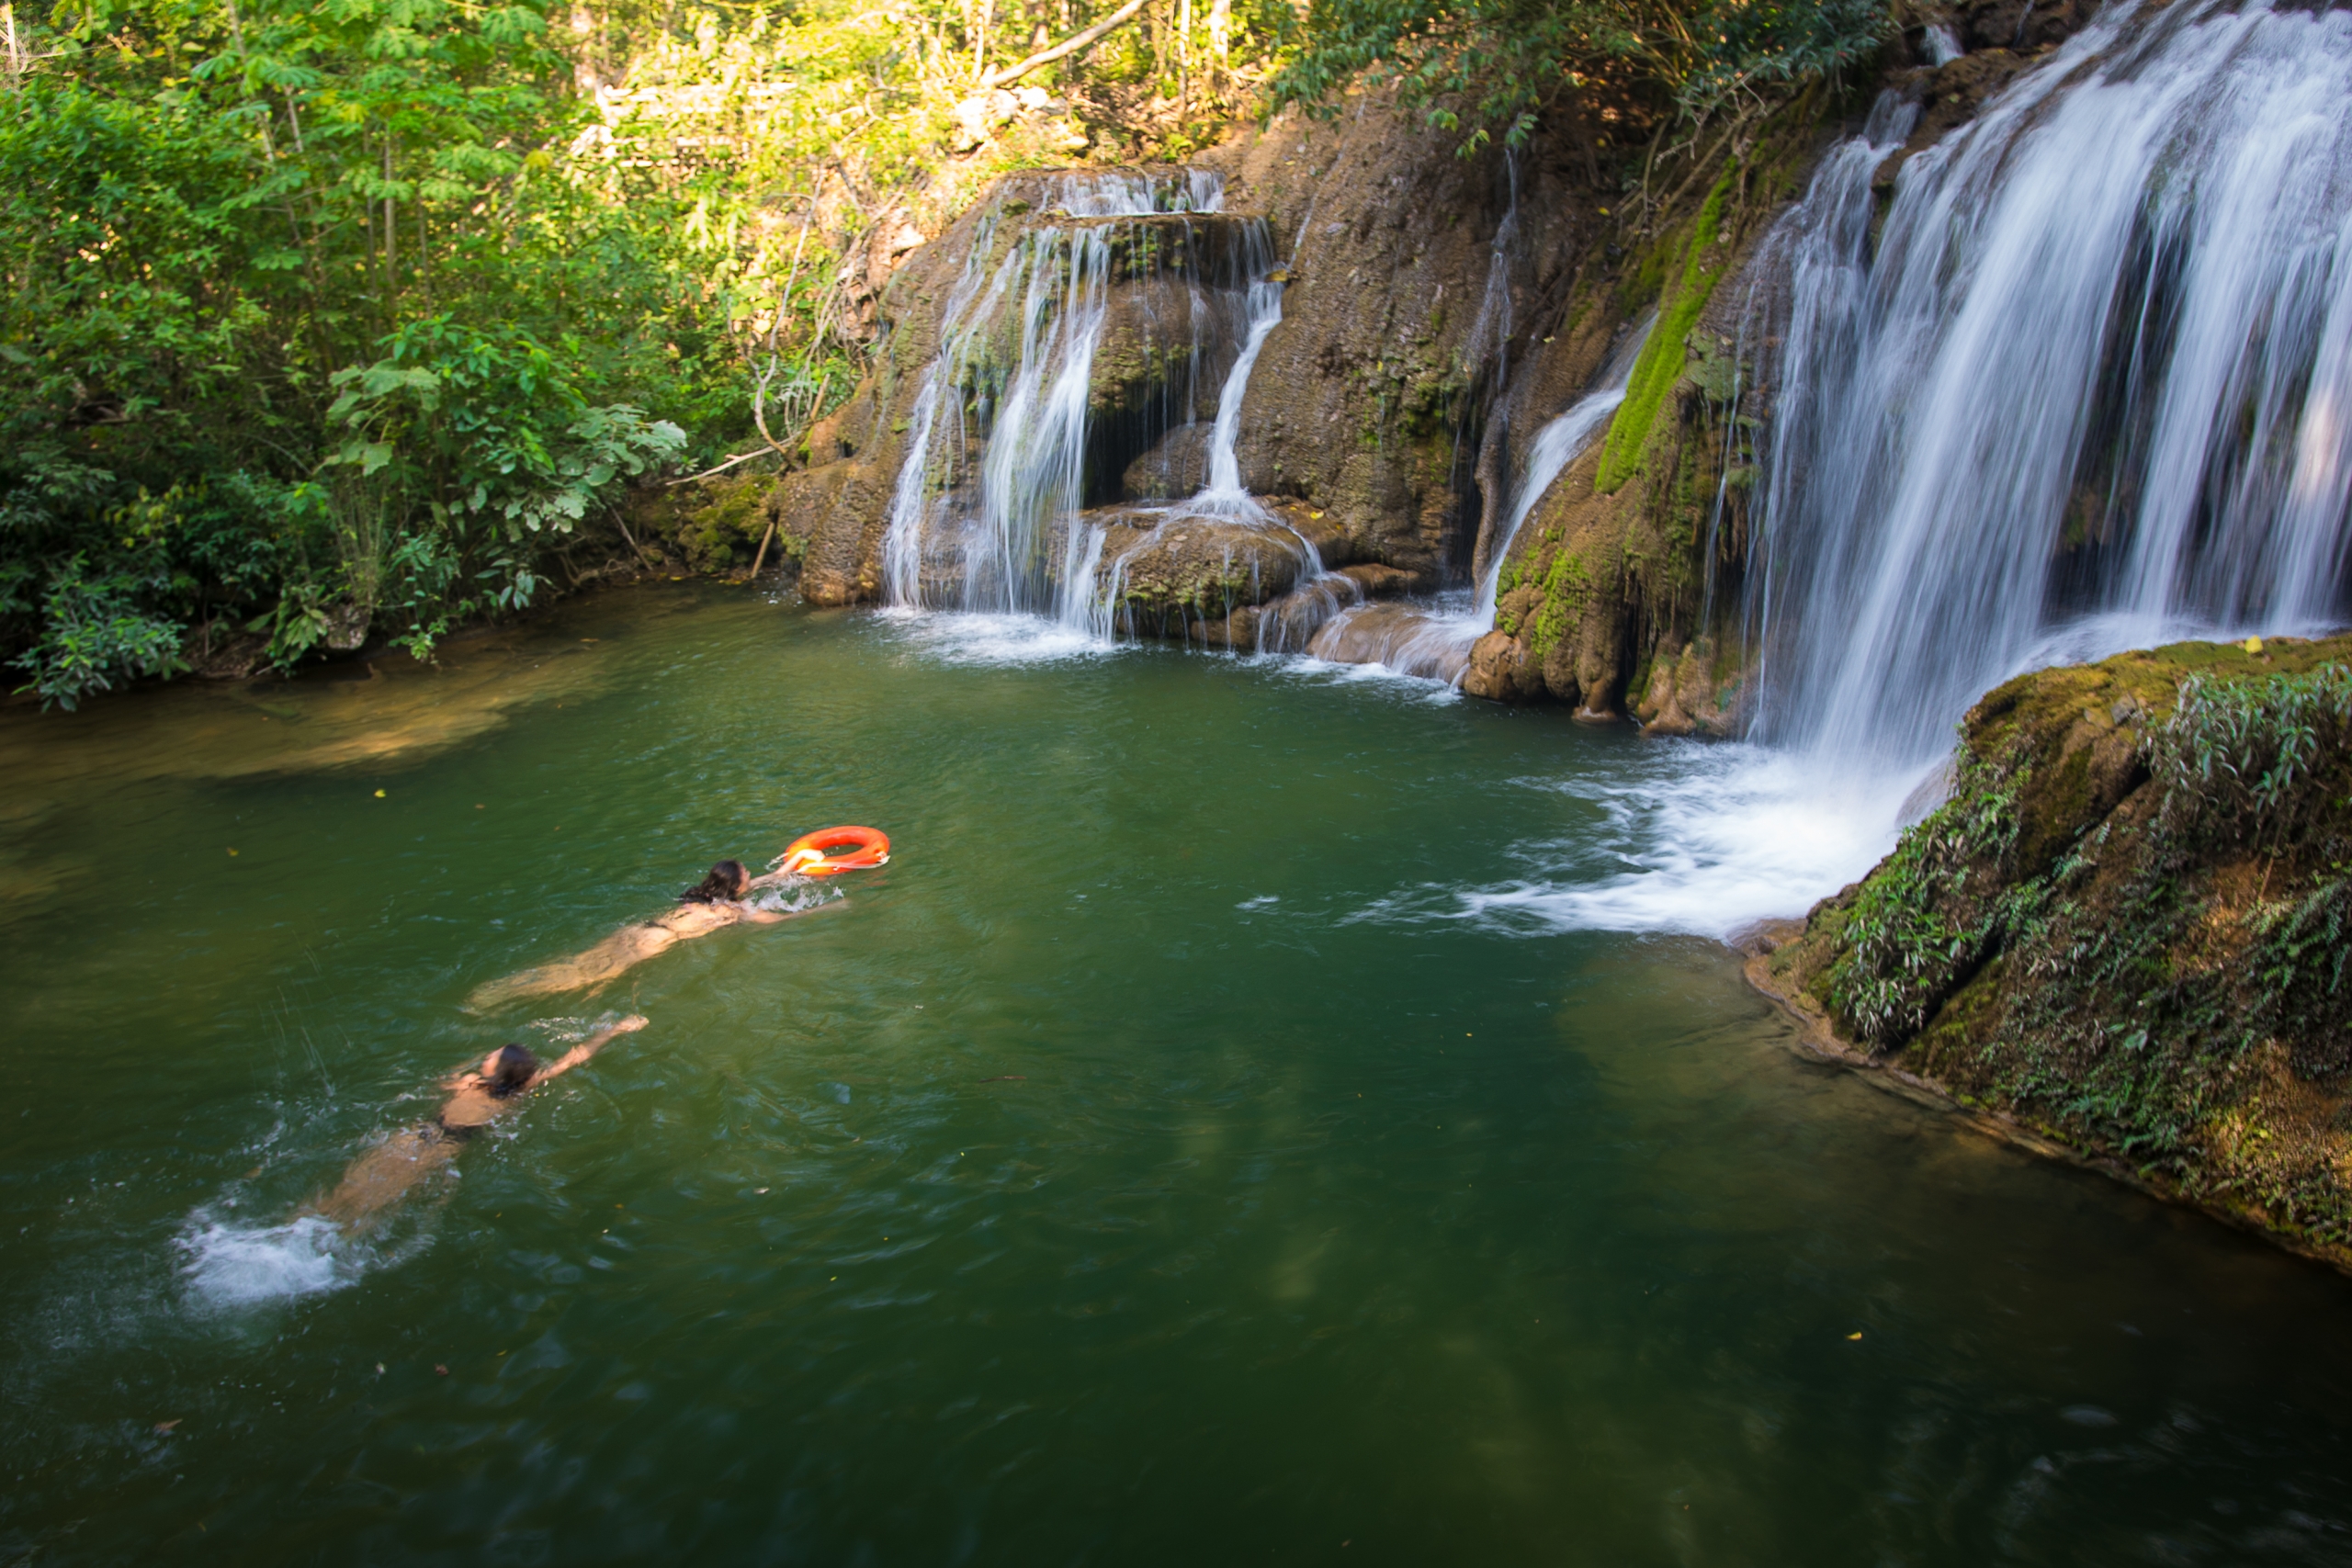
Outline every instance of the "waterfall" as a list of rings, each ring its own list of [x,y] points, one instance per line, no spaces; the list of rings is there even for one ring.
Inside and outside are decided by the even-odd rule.
[[[1765,257],[1783,347],[1759,371],[1773,403],[1747,592],[1763,671],[1757,735],[1899,769],[1947,750],[1951,726],[1978,694],[2019,670],[2178,637],[2315,632],[2346,618],[2347,469],[2352,447],[2352,19],[2345,12],[2216,3],[2111,9],[1989,104],[1977,120],[1905,163],[1873,254],[1870,244],[1871,173],[1905,138],[1911,111],[1883,101],[1865,131],[1827,156],[1804,202],[1777,226]]]
[[[1303,650],[1318,628],[1363,595],[1354,581],[1329,570],[1313,543],[1256,501],[1242,482],[1236,446],[1249,381],[1268,336],[1282,319],[1282,300],[1285,283],[1274,268],[1270,232],[1262,222],[1250,224],[1242,237],[1241,275],[1247,279],[1242,343],[1220,390],[1208,446],[1205,482],[1194,496],[1166,513],[1170,518],[1218,517],[1252,526],[1297,558],[1298,583],[1285,604],[1271,606],[1258,618],[1254,649],[1261,654]],[[1106,598],[1116,596],[1116,572]]]
[[[1586,451],[1623,400],[1634,367],[1655,320],[1655,313],[1642,320],[1611,354],[1593,387],[1538,429],[1490,545],[1474,597],[1456,592],[1440,595],[1435,604],[1394,604],[1362,607],[1334,621],[1317,633],[1309,651],[1335,662],[1381,664],[1397,674],[1459,682],[1467,669],[1471,647],[1495,627],[1502,571],[1520,527],[1566,468]]]
[[[2352,15],[2230,0],[2113,6],[1986,104],[1976,120],[1905,163],[1881,223],[1871,180],[1911,134],[1917,110],[1892,96],[1820,163],[1804,200],[1775,224],[1748,277],[1737,355],[1756,371],[1731,412],[1764,416],[1740,592],[1750,668],[1749,744],[1660,744],[1642,784],[1579,791],[1612,823],[1606,850],[1625,870],[1597,881],[1584,866],[1453,893],[1451,916],[1513,928],[1673,930],[1724,935],[1760,917],[1792,914],[1864,873],[1892,844],[1915,788],[1949,754],[1952,727],[1981,693],[2020,671],[2181,637],[2318,632],[2352,619]]]
[[[1514,490],[1503,526],[1494,533],[1472,615],[1479,636],[1494,627],[1501,572],[1521,525],[1567,466],[1582,454],[1623,400],[1634,368],[1657,317],[1654,310],[1639,321],[1625,340],[1612,349],[1593,388],[1540,428],[1530,445],[1523,470]]]
[[[1250,375],[1281,312],[1282,286],[1263,220],[1223,219],[1223,228],[1195,235],[1187,216],[1222,211],[1223,177],[1204,170],[1170,175],[1059,175],[1043,182],[1036,221],[1007,225],[1002,199],[983,218],[942,313],[938,344],[913,398],[882,549],[888,604],[1036,616],[1098,641],[1109,638],[1127,558],[1142,545],[1107,559],[1104,525],[1089,517],[1090,465],[1101,466],[1106,436],[1093,412],[1098,353],[1117,290],[1125,290],[1131,315],[1176,333],[1167,365],[1184,367],[1140,418],[1145,446],[1191,420],[1195,381],[1228,356],[1205,445],[1205,480],[1193,499],[1164,507],[1128,506],[1114,521],[1126,526],[1156,517],[1216,518],[1261,530],[1300,555],[1303,578],[1328,579],[1311,546],[1247,494],[1235,449]],[[1147,230],[1173,217],[1183,228],[1186,244]],[[1279,643],[1283,617],[1266,617]]]
[[[1247,281],[1245,341],[1220,391],[1211,436],[1206,483],[1192,503],[1193,508],[1214,513],[1247,517],[1263,515],[1240,480],[1236,445],[1248,382],[1268,335],[1282,319],[1283,281],[1274,276],[1270,239],[1262,223],[1248,229],[1243,269]]]
[[[905,449],[886,525],[883,553],[886,602],[893,605],[1043,615],[1080,626],[1093,618],[1091,574],[1102,543],[1072,522],[1083,506],[1093,360],[1104,323],[1120,219],[1217,211],[1223,206],[1223,178],[1209,171],[1055,175],[1043,186],[1047,220],[1016,232],[991,267],[1004,218],[1001,199],[984,214],[942,312],[939,343],[910,406]]]
[[[1264,220],[1222,216],[1222,177],[1191,170],[1175,175],[1051,175],[1037,185],[1036,218],[1011,223],[1004,194],[984,217],[943,310],[937,346],[913,397],[882,550],[890,605],[1025,617],[1051,649],[1106,646],[1123,631],[1130,569],[1152,555],[1154,582],[1164,581],[1170,552],[1224,551],[1227,579],[1246,552],[1250,581],[1283,554],[1283,595],[1252,613],[1248,641],[1263,653],[1301,648],[1325,620],[1362,597],[1354,580],[1328,570],[1312,543],[1245,488],[1237,450],[1250,376],[1282,313],[1283,281]],[[1181,471],[1201,475],[1188,498],[1171,502],[1128,499],[1125,484],[1162,483]],[[1214,420],[1204,427],[1211,380],[1216,383]],[[978,633],[1001,646],[1001,626]]]

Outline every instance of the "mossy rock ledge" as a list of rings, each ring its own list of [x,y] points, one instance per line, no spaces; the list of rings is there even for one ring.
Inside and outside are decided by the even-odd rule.
[[[1952,1105],[2000,1137],[2099,1169],[2352,1272],[2352,637],[2248,644],[2182,644],[2022,675],[1984,696],[1964,719],[1944,799],[1868,875],[1794,920],[1761,928],[1747,941],[1749,980],[1797,1015],[1809,1047]]]

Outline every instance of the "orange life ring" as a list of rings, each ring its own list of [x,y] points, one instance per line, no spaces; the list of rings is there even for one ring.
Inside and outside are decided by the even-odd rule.
[[[876,868],[889,861],[889,839],[878,829],[858,826],[842,826],[825,829],[803,836],[787,848],[780,861],[782,871],[811,877],[831,876],[846,871]]]

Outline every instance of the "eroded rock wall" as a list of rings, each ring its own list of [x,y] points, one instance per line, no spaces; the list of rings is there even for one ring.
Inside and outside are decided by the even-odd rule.
[[[1558,700],[1594,718],[1634,717],[1662,732],[1730,734],[1742,723],[1745,657],[1737,634],[1757,443],[1773,392],[1737,361],[1745,268],[1775,217],[1800,194],[1816,156],[1890,86],[1922,102],[1919,130],[1878,175],[1885,197],[1903,157],[1950,132],[2027,63],[2080,24],[2080,3],[2026,9],[2008,0],[1915,10],[1879,81],[1838,97],[1820,88],[1645,156],[1571,113],[1520,152],[1458,156],[1457,141],[1374,92],[1349,96],[1330,119],[1288,110],[1198,159],[1227,177],[1226,213],[1262,218],[1285,279],[1281,312],[1249,380],[1237,449],[1244,484],[1313,532],[1329,563],[1378,594],[1464,586],[1488,561],[1532,433],[1574,400],[1640,318],[1657,321],[1608,434],[1548,489],[1504,557],[1498,628],[1473,651],[1463,684],[1480,697]],[[904,256],[881,290],[874,373],[809,435],[799,470],[760,483],[763,517],[774,521],[810,600],[841,604],[880,596],[882,541],[917,389],[940,341],[941,315],[978,241],[993,258],[1021,228],[1050,215],[1057,176],[1049,171],[1003,180],[944,232]],[[1160,309],[1143,293],[1114,301],[1098,357],[1087,502],[1115,527],[1120,505],[1182,496],[1200,485],[1228,356],[1178,354]],[[1169,585],[1249,578],[1223,558],[1159,562],[1135,577],[1150,625],[1193,637],[1232,610]],[[1926,62],[1929,26],[1948,28],[1973,51],[1939,68]],[[716,528],[740,561],[757,525]]]

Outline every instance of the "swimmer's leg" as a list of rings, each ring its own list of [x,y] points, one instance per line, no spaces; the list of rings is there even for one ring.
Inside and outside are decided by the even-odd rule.
[[[458,1141],[433,1125],[403,1128],[354,1161],[335,1188],[309,1205],[307,1211],[329,1219],[348,1234],[358,1230],[398,1203],[409,1190],[449,1164],[457,1153]]]
[[[472,1010],[484,1010],[514,999],[602,986],[637,964],[673,946],[678,937],[662,926],[642,925],[626,928],[575,957],[525,971],[484,985],[469,996],[467,1005]]]

